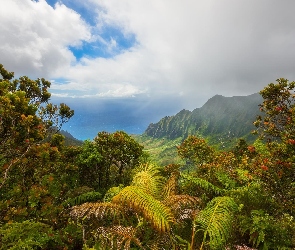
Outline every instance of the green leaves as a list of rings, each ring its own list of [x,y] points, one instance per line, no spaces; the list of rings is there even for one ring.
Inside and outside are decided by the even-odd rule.
[[[50,226],[46,224],[38,222],[26,221],[21,222],[23,223],[16,223],[18,222],[7,224],[0,228],[0,235],[1,249],[5,250],[11,249],[9,250],[28,249],[36,249],[40,248],[45,249],[51,248],[52,249],[56,248],[61,245],[57,235],[55,234]]]
[[[118,195],[113,198],[113,202],[123,204],[128,206],[136,211],[140,213],[160,232],[166,232],[170,230],[170,223],[174,222],[174,218],[172,213],[170,209],[140,188],[133,186],[128,186],[121,191]]]
[[[145,191],[146,193],[151,195],[156,198],[161,198],[165,179],[160,174],[159,168],[152,164],[144,164],[146,165],[142,165],[142,169],[140,172],[136,173],[134,177],[131,185],[134,186],[138,187]]]
[[[48,89],[51,83],[44,79],[30,80],[27,76],[23,76],[18,79],[12,80],[14,74],[5,70],[2,64],[0,64],[0,137],[0,153],[6,161],[9,166],[17,166],[16,162],[18,162],[29,153],[29,149],[34,145],[43,141],[48,135],[50,131],[50,127],[54,125],[60,129],[63,123],[67,122],[69,118],[73,115],[73,111],[65,104],[55,105],[48,103],[50,96]],[[10,175],[12,167],[0,172],[0,188],[2,188]]]
[[[238,209],[236,204],[232,198],[224,196],[225,197],[217,197],[208,203],[205,209],[200,212],[197,216],[194,221],[195,226],[197,229],[197,231],[203,231],[203,241],[200,249],[203,249],[205,244],[209,240],[210,249],[223,249],[231,233],[233,218],[234,220],[234,214]]]
[[[212,184],[208,181],[204,179],[185,174],[181,174],[182,178],[186,181],[188,181],[202,188],[207,192],[212,192],[218,195],[222,194],[224,193],[223,189],[220,188]]]
[[[70,207],[82,204],[88,202],[94,202],[100,200],[102,198],[102,194],[98,192],[91,191],[80,195],[74,198],[70,198],[66,200],[63,204],[66,207]]]
[[[114,133],[103,132],[99,132],[97,136],[94,140],[94,146],[102,157],[101,160],[101,165],[104,167],[103,172],[105,181],[104,185],[107,189],[113,185],[123,184],[129,184],[130,180],[131,180],[130,171],[140,163],[140,158],[143,153],[143,147],[130,136],[122,131],[118,131]],[[115,169],[117,171],[111,171],[111,169]]]
[[[267,213],[263,210],[251,210],[251,217],[239,216],[241,227],[240,229],[244,234],[249,232],[250,236],[249,242],[256,248],[263,249],[293,249],[292,238],[294,235],[294,228],[295,224],[293,220],[293,217],[288,214],[284,214],[281,218],[275,218]]]
[[[260,91],[260,93],[264,100],[260,106],[260,110],[265,114],[258,117],[254,124],[258,128],[257,131],[260,134],[261,138],[266,138],[274,140],[280,140],[295,139],[294,135],[295,129],[294,125],[295,115],[295,97],[294,92],[295,86],[295,82],[290,82],[286,79],[282,78],[278,78],[276,84],[271,83],[266,87]]]
[[[181,158],[186,159],[196,164],[200,164],[201,165],[212,161],[214,153],[214,149],[208,145],[204,139],[196,137],[197,136],[190,136],[177,148],[178,150],[178,154]]]

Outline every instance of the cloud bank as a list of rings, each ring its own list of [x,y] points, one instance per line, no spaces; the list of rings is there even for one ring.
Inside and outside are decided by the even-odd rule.
[[[279,1],[275,0],[245,1],[226,0],[222,1],[214,0],[201,1],[191,0],[178,1],[174,0],[86,0],[82,2],[77,0],[57,2],[41,0],[37,1],[25,0],[3,0],[0,12],[0,53],[1,63],[18,74],[25,74],[31,76],[46,77],[53,80],[52,91],[57,95],[105,98],[129,97],[141,95],[166,98],[181,97],[190,106],[196,106],[199,100],[218,94],[227,96],[236,95],[245,95],[257,92],[269,83],[282,76],[295,81],[295,49],[295,17],[293,13],[295,2],[291,0]],[[98,50],[105,53],[92,53]],[[77,51],[83,55],[78,56]]]

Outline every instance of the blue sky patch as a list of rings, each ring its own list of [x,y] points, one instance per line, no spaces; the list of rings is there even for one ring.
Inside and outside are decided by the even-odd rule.
[[[136,38],[134,34],[124,34],[120,29],[120,27],[110,26],[103,27],[97,34],[103,39],[98,39],[97,41],[88,43],[84,41],[82,45],[78,47],[73,46],[69,46],[69,48],[72,52],[78,61],[79,60],[84,57],[91,58],[95,58],[99,57],[106,58],[110,58],[115,56],[132,47],[136,44]],[[50,6],[54,7],[57,2],[59,2],[72,9],[81,15],[82,19],[86,21],[90,25],[94,28],[95,33],[96,18],[96,14],[94,10],[89,5],[87,6],[81,2],[77,1],[69,0],[57,1],[59,0],[46,0]]]
[[[50,6],[54,7],[55,3],[59,1],[56,0],[46,0],[46,1]]]
[[[113,57],[134,46],[136,43],[135,35],[130,34],[124,35],[118,28],[114,27],[108,27],[104,28],[100,34],[99,34],[102,39],[98,39],[97,41],[89,43],[84,41],[81,46],[77,47],[70,46],[69,48],[73,53],[78,60],[84,57],[96,58],[99,57],[105,58],[109,58]],[[112,40],[116,42],[112,46]]]
[[[86,5],[82,2],[70,0],[65,0],[61,1],[57,0],[46,0],[46,1],[50,6],[54,7],[57,2],[58,2],[73,10],[79,14],[82,18],[85,21],[89,24],[93,26],[96,23],[95,18],[96,13],[95,13],[94,9],[92,9],[90,5]]]
[[[109,41],[112,39],[114,39],[117,43],[118,49],[121,50],[125,50],[130,48],[133,47],[136,42],[136,39],[134,34],[126,34],[128,35],[123,34],[119,28],[117,27],[105,27],[103,30],[103,34],[102,32],[101,37],[108,41]]]

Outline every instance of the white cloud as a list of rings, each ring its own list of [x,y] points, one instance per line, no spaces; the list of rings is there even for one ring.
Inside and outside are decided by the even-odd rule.
[[[115,96],[145,93],[151,96],[182,95],[184,99],[193,102],[198,102],[198,98],[215,94],[234,95],[244,95],[259,91],[268,83],[279,77],[284,77],[295,81],[295,49],[295,17],[293,13],[295,4],[293,0],[278,1],[274,0],[249,1],[223,0],[225,1],[211,0],[204,1],[196,0],[186,0],[182,1],[172,0],[84,0],[83,7],[91,6],[91,13],[96,13],[96,27],[91,27],[84,22],[79,15],[61,4],[52,9],[44,0],[37,3],[27,0],[4,0],[5,8],[0,10],[0,32],[6,35],[0,37],[0,54],[4,64],[8,64],[12,70],[18,70],[41,73],[52,78],[64,77],[69,81],[62,86],[52,84],[56,90],[63,91],[81,91],[80,95]],[[115,37],[105,41],[101,33],[107,27],[117,27],[125,36],[134,35],[136,40],[134,46],[110,58],[96,58],[86,57],[77,62],[66,46],[80,46],[81,42],[96,39],[110,51],[115,50],[119,44]]]
[[[101,93],[99,93],[95,96],[102,97],[133,97],[136,95],[141,94],[145,92],[144,90],[140,90],[138,89],[134,86],[130,84],[124,84],[120,83],[122,84],[114,84],[110,87],[112,87],[111,91],[110,89],[105,92]]]
[[[77,13],[61,4],[56,4],[54,8],[48,5],[45,0],[41,0],[37,2],[26,0],[19,1],[15,0],[4,0],[1,2],[0,15],[0,51],[1,59],[7,68],[15,71],[20,74],[28,74],[48,77],[56,72],[62,72],[75,62],[75,58],[67,46],[81,46],[82,41],[89,41],[91,38],[91,32],[90,28],[80,17]]]
[[[60,96],[79,97],[83,98],[92,97],[113,97],[111,98],[118,97],[133,97],[136,95],[146,93],[146,90],[142,89],[139,89],[135,86],[131,84],[127,83],[112,83],[106,84],[102,83],[100,84],[90,83],[86,83],[82,85],[76,82],[67,82],[62,83],[52,82],[51,89],[56,96]]]
[[[134,33],[138,43],[135,47],[118,56],[108,59],[101,58],[82,61],[81,65],[76,65],[69,73],[69,77],[81,78],[80,82],[97,82],[98,85],[109,82],[129,82],[140,88],[147,88],[150,95],[182,92],[184,97],[193,99],[202,95],[210,96],[215,94],[234,95],[250,94],[258,91],[268,83],[280,77],[295,78],[293,67],[295,63],[295,53],[293,49],[295,41],[295,18],[291,11],[295,6],[295,2],[291,1],[282,2],[265,0],[257,2],[253,0],[245,1],[226,0],[221,2],[216,0],[202,1],[188,0],[184,1],[130,0],[119,1],[111,0],[106,1],[94,0],[88,0],[97,5],[97,12],[99,16],[99,26],[108,25],[119,26],[124,33]]]

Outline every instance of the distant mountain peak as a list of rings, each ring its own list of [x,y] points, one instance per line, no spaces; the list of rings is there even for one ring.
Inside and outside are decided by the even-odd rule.
[[[227,97],[220,95],[216,95],[210,98],[201,108],[197,108],[192,111],[184,109],[177,113],[176,115],[162,118],[158,123],[153,123],[149,125],[145,132],[146,135],[156,138],[160,138],[165,137],[169,139],[174,139],[180,137],[186,137],[191,134],[201,134],[205,136],[220,135],[228,134],[229,131],[237,137],[241,137],[249,135],[254,128],[253,122],[260,111],[258,106],[262,101],[262,97],[257,93],[246,96],[239,96]]]

